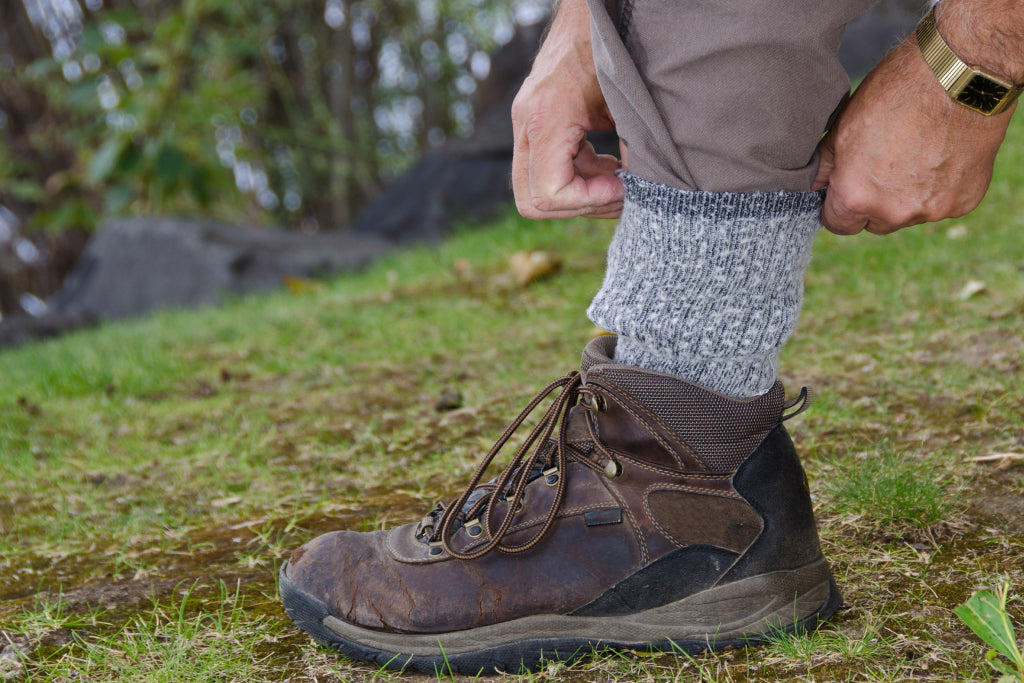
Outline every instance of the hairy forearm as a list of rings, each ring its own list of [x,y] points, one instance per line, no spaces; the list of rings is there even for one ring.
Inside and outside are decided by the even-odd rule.
[[[953,51],[966,63],[986,69],[1016,84],[1024,83],[1024,3],[1020,0],[941,0],[936,9],[936,24],[939,32]]]
[[[585,0],[555,0],[551,12],[551,17],[542,37],[539,57],[543,55],[545,51],[561,48],[568,48],[581,53],[589,53],[591,49],[590,26],[590,14]],[[592,61],[592,57],[584,61]]]
[[[553,96],[569,95],[570,89],[579,90],[589,109],[605,109],[598,84],[593,56],[590,27],[590,15],[586,0],[559,0],[554,5],[550,22],[527,81],[527,85],[548,79],[562,84],[549,93]],[[564,82],[567,77],[571,82]]]

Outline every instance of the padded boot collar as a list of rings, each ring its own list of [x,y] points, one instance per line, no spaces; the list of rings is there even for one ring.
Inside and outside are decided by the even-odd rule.
[[[584,350],[581,363],[581,373],[585,384],[594,388],[605,387],[656,417],[659,425],[684,442],[693,450],[710,471],[723,473],[735,471],[773,429],[782,421],[785,397],[783,385],[778,381],[763,395],[748,399],[735,399],[704,388],[680,378],[617,363],[613,360],[616,337],[606,335],[593,339]]]

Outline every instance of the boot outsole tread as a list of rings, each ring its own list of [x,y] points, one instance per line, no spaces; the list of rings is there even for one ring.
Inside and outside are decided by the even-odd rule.
[[[456,674],[475,675],[494,672],[515,673],[537,670],[545,661],[569,663],[602,649],[668,652],[691,655],[710,650],[714,651],[763,644],[784,634],[795,634],[815,629],[826,621],[842,605],[842,598],[834,581],[829,575],[827,596],[819,608],[811,614],[790,624],[773,627],[768,631],[747,633],[740,637],[716,639],[712,633],[701,639],[663,640],[633,642],[587,638],[549,638],[518,640],[495,647],[455,654],[425,655],[408,655],[368,646],[343,638],[325,625],[324,621],[330,614],[325,604],[302,590],[286,576],[287,562],[280,570],[280,593],[287,614],[299,628],[305,631],[317,642],[351,659],[366,661],[394,670],[412,670],[436,675]]]

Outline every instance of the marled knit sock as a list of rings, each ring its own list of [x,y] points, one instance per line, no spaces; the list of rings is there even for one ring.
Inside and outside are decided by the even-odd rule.
[[[820,227],[821,192],[727,193],[691,192],[656,184],[623,173],[627,199],[609,251],[604,284],[587,311],[593,323],[620,336],[615,351],[616,362],[674,375],[731,397],[746,398],[766,393],[776,379],[778,353],[795,329],[802,301],[804,271],[810,258],[812,240]]]

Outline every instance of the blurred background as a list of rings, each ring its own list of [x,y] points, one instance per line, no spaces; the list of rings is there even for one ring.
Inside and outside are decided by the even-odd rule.
[[[0,316],[42,316],[95,229],[108,219],[125,216],[193,216],[246,225],[270,225],[307,234],[348,229],[398,239],[410,215],[397,216],[390,200],[358,219],[384,189],[431,150],[453,150],[506,163],[512,146],[506,112],[518,82],[526,72],[550,3],[542,0],[0,0]],[[843,57],[853,75],[861,73],[916,22],[920,1],[889,0],[849,29]],[[452,151],[421,168],[421,180],[406,181],[406,196],[451,166]],[[507,185],[476,169],[459,182],[486,181],[495,200],[508,198]],[[450,213],[450,206],[439,204],[434,213]]]
[[[424,150],[473,131],[472,96],[490,71],[491,53],[512,39],[518,25],[533,25],[544,19],[548,3],[530,0],[423,0],[416,2],[386,0],[2,0],[0,14],[0,243],[14,243],[14,256],[29,263],[42,257],[43,250],[72,259],[87,233],[105,216],[129,214],[200,214],[229,220],[273,224],[311,232],[348,226],[361,208]],[[39,281],[34,294],[43,299],[59,283]],[[32,301],[7,296],[0,313]],[[40,245],[17,233],[50,232]]]

